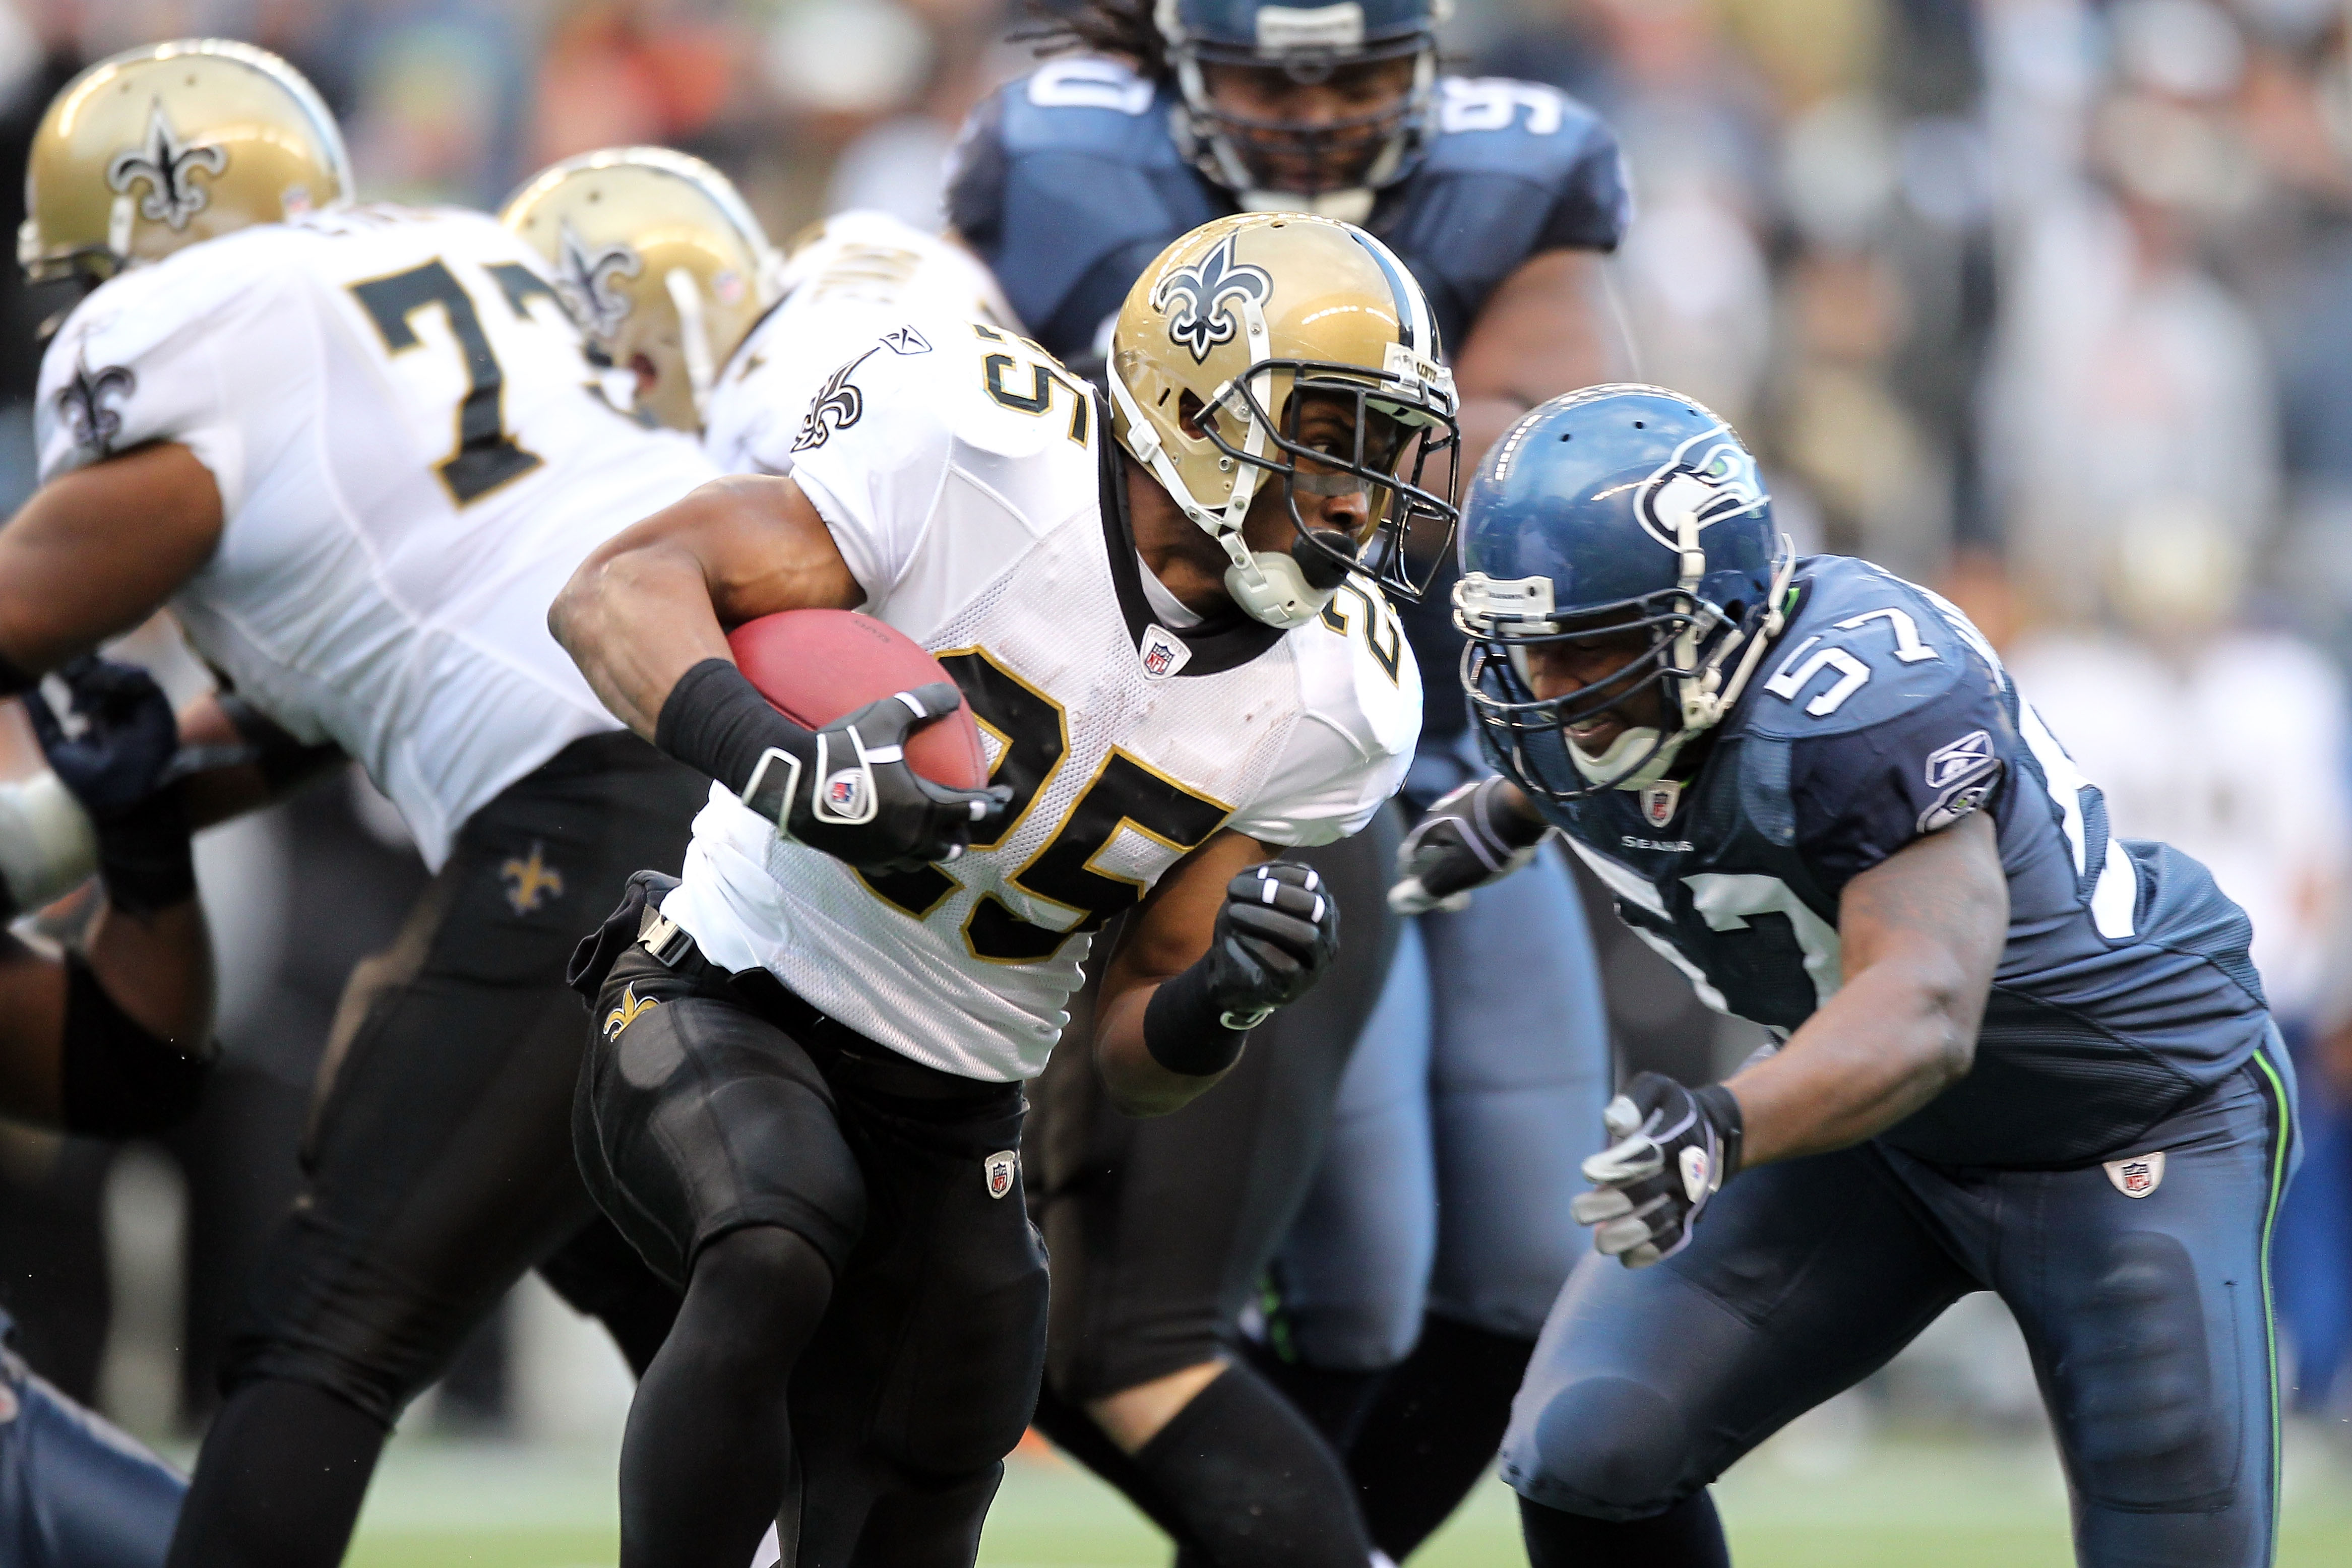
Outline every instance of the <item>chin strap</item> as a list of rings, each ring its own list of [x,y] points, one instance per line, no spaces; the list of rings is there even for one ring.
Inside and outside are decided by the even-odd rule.
[[[715,370],[699,290],[690,272],[683,267],[673,267],[665,275],[664,285],[679,321],[681,351],[685,363],[693,406],[698,424],[707,422],[707,410],[715,378]]]

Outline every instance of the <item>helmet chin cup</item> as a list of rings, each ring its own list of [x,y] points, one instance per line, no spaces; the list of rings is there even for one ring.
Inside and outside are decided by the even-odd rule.
[[[1686,729],[1664,737],[1654,727],[1642,727],[1623,730],[1603,753],[1594,757],[1565,737],[1567,751],[1578,771],[1591,786],[1629,790],[1643,788],[1664,778],[1694,732]]]
[[[1336,588],[1313,587],[1297,559],[1287,553],[1259,551],[1246,553],[1226,570],[1223,580],[1228,594],[1246,613],[1261,622],[1286,630],[1303,625],[1319,616],[1336,593]]]

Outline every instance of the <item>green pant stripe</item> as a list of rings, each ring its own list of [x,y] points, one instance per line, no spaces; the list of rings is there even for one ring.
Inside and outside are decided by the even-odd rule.
[[[2271,1437],[2270,1488],[2273,1539],[2278,1530],[2283,1458],[2278,1363],[2271,1267],[2273,1230],[2281,1201],[2294,1132],[2292,1103],[2280,1075],[2268,1060],[2268,1045],[2256,1051],[2252,1060],[2268,1083],[2276,1107],[2277,1129],[2273,1155],[2270,1191],[2262,1231],[2261,1252],[2262,1288],[2265,1326]]]

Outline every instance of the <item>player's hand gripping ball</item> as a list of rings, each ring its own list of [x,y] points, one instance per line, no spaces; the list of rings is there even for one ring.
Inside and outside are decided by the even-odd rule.
[[[760,617],[731,632],[729,644],[743,674],[777,711],[806,730],[791,748],[772,747],[741,792],[747,804],[778,824],[784,834],[864,871],[898,871],[959,857],[975,828],[1001,814],[1011,791],[987,786],[987,766],[976,721],[942,666],[912,640],[874,618],[829,610],[797,610]]]
[[[1230,1030],[1250,1030],[1275,1010],[1303,997],[1336,957],[1339,941],[1338,904],[1315,871],[1300,863],[1275,861],[1254,867],[1231,880],[1214,926],[1208,956],[1210,994],[1222,1009],[1222,1023]]]
[[[1570,1212],[1578,1223],[1594,1226],[1596,1249],[1633,1269],[1662,1261],[1686,1245],[1701,1213],[1721,1186],[1738,1168],[1742,1126],[1738,1100],[1719,1084],[1694,1092],[1663,1074],[1646,1071],[1638,1074],[1603,1112],[1612,1145],[1584,1161],[1581,1172],[1598,1189],[1573,1198]]]
[[[1456,913],[1467,906],[1473,890],[1510,875],[1528,864],[1549,829],[1545,823],[1530,821],[1507,802],[1506,780],[1496,776],[1458,787],[1435,801],[1405,838],[1397,854],[1399,879],[1388,894],[1390,904],[1399,915],[1418,915],[1435,909]]]

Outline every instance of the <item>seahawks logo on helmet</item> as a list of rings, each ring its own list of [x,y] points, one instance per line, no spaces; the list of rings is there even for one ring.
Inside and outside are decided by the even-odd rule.
[[[631,300],[613,285],[617,278],[635,278],[642,273],[643,260],[630,246],[618,243],[593,252],[567,222],[560,230],[556,287],[565,306],[576,320],[593,336],[611,337],[631,311]]]
[[[78,362],[73,378],[55,393],[58,411],[79,448],[100,457],[109,455],[123,426],[118,404],[132,396],[138,383],[134,373],[125,366],[108,366],[92,372],[85,360]]]
[[[1234,260],[1235,235],[1230,233],[1195,263],[1165,275],[1153,288],[1152,308],[1169,312],[1167,333],[1171,340],[1188,349],[1197,363],[1205,361],[1213,347],[1231,340],[1239,329],[1239,319],[1230,301],[1245,299],[1262,306],[1272,294],[1272,277],[1264,268]]]
[[[209,143],[184,143],[173,129],[159,99],[153,106],[144,146],[119,151],[108,162],[106,177],[110,189],[127,195],[134,183],[143,182],[148,189],[140,203],[140,214],[149,221],[163,222],[175,231],[184,230],[191,218],[208,205],[208,193],[191,178],[199,168],[216,180],[225,171],[229,158],[226,148]]]
[[[1636,513],[1645,532],[1668,549],[1681,549],[1683,524],[1689,522],[1694,537],[1712,524],[1746,514],[1766,505],[1769,499],[1753,458],[1727,424],[1719,423],[1684,441],[1666,460],[1644,480],[1637,498]]]

